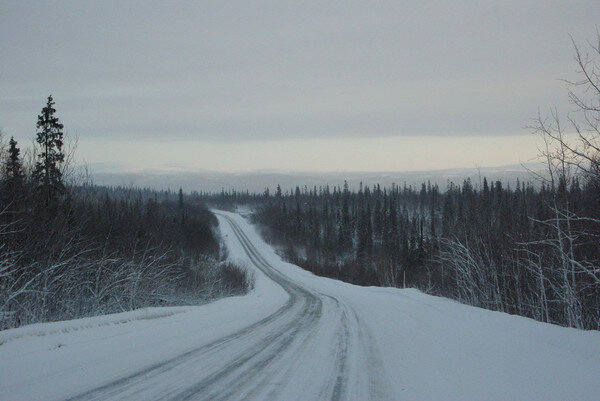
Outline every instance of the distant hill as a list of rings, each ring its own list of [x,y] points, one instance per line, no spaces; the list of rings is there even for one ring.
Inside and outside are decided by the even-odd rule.
[[[460,183],[469,177],[476,186],[486,176],[489,182],[499,180],[504,183],[513,186],[517,179],[527,182],[535,181],[534,173],[543,173],[543,165],[535,163],[524,165],[513,165],[497,167],[468,168],[425,171],[393,172],[330,172],[326,173],[306,172],[286,172],[264,171],[237,173],[231,173],[204,171],[195,172],[169,171],[147,171],[123,173],[115,172],[104,172],[94,173],[92,168],[92,177],[95,184],[114,186],[133,186],[175,190],[181,187],[186,191],[206,191],[211,192],[234,189],[239,191],[262,192],[268,187],[272,192],[280,184],[283,191],[291,190],[297,186],[341,186],[346,180],[351,188],[358,188],[360,183],[371,186],[378,183],[386,187],[392,184],[419,186],[424,182],[438,183],[440,189],[445,190],[448,182]]]

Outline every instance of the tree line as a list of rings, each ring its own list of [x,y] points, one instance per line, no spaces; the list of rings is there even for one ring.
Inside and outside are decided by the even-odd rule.
[[[449,182],[447,190],[441,193],[437,185],[424,184],[418,189],[410,186],[382,188],[378,185],[351,190],[346,186],[296,189],[283,193],[279,188],[274,195],[261,195],[249,200],[255,203],[253,219],[262,227],[264,237],[277,246],[285,258],[316,274],[362,285],[416,287],[430,293],[453,298],[472,305],[531,317],[543,321],[584,328],[597,328],[600,321],[600,250],[598,243],[600,210],[598,182],[581,182],[574,178],[568,183],[562,178],[556,188],[517,181],[512,187],[497,181],[490,184],[485,177],[475,186],[469,179],[458,185]]]

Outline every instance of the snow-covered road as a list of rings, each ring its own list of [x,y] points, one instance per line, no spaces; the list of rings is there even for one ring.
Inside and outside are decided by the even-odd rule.
[[[544,324],[527,319],[465,306],[449,300],[425,295],[418,291],[355,286],[315,276],[281,260],[242,217],[233,213],[219,212],[220,226],[232,258],[245,263],[256,275],[256,290],[245,296],[228,298],[203,306],[179,308],[156,308],[88,319],[35,325],[0,332],[0,400],[103,399],[278,399],[282,400],[339,399],[560,399],[595,400],[600,395],[600,332],[587,332]]]

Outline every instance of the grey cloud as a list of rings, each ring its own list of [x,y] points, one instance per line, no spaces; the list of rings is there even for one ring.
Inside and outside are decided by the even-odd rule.
[[[48,93],[54,93],[60,115],[69,128],[84,137],[195,138],[206,140],[236,140],[313,137],[375,137],[395,135],[498,135],[519,131],[539,106],[564,105],[564,93],[556,80],[574,74],[568,33],[582,39],[593,36],[600,5],[597,1],[419,2],[227,2],[22,2],[0,4],[1,63],[0,124],[13,135],[28,135]]]

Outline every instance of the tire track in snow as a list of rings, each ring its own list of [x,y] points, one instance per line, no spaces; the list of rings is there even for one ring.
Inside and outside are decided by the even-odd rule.
[[[293,308],[298,306],[298,295],[296,291],[291,292],[286,288],[291,297],[285,305],[273,314],[248,327],[230,335],[198,348],[186,352],[168,360],[164,361],[102,386],[70,398],[67,400],[107,399],[117,395],[141,382],[152,379],[196,357],[212,352],[218,352],[234,341],[243,341],[252,336],[255,331],[262,327],[270,325],[277,321],[282,320]],[[265,267],[256,251],[247,247],[248,240],[237,236],[251,260],[271,279],[281,285],[282,278],[271,268]],[[282,331],[266,337],[262,344],[263,348],[249,355],[248,359],[253,357],[269,345],[269,341],[273,341],[281,334],[285,334],[290,331],[288,327],[284,327]],[[234,224],[229,218],[225,216],[230,224]],[[232,225],[234,231],[240,229]],[[235,362],[240,362],[240,358],[236,358]],[[301,315],[295,311],[294,315]]]
[[[249,390],[261,390],[260,385],[269,379],[268,365],[282,359],[286,349],[290,347],[294,341],[302,341],[302,336],[307,340],[305,333],[310,331],[317,325],[322,309],[322,301],[318,296],[304,288],[290,281],[275,269],[266,261],[239,227],[231,218],[221,215],[227,220],[250,259],[266,275],[285,289],[289,294],[294,303],[300,303],[304,305],[299,314],[293,318],[291,324],[273,335],[284,340],[277,340],[281,345],[272,348],[273,336],[269,336],[262,341],[263,349],[268,349],[269,353],[258,361],[245,369],[238,364],[233,363],[214,381],[208,381],[204,380],[186,391],[175,395],[173,399],[190,399],[199,395],[208,396],[201,398],[220,399],[225,400],[235,398],[236,393],[242,393]],[[237,386],[225,386],[218,382],[227,380],[230,373],[241,370],[234,380]],[[215,392],[203,394],[204,389],[209,386],[215,387]],[[276,397],[278,392],[271,392],[271,397]],[[260,380],[261,374],[265,379]],[[221,391],[226,387],[228,391]],[[304,336],[299,335],[304,331]],[[245,389],[249,385],[250,389]]]

